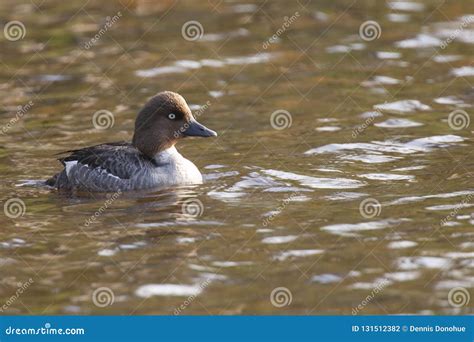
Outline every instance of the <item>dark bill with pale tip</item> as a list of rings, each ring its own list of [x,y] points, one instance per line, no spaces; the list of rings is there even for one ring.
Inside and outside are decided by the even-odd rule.
[[[216,132],[206,127],[195,120],[193,120],[188,123],[188,127],[183,133],[184,136],[191,136],[210,137],[217,136]]]

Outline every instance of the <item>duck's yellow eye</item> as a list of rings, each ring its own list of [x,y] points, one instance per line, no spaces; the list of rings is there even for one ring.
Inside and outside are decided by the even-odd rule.
[[[168,113],[168,117],[171,121],[172,120],[176,119],[176,115],[174,113],[170,113],[169,115]]]

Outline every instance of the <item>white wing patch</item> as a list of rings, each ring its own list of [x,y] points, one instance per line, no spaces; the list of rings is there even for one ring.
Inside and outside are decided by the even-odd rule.
[[[77,165],[77,161],[75,160],[71,161],[69,161],[65,162],[66,174],[69,178],[69,174],[72,168],[73,167]]]

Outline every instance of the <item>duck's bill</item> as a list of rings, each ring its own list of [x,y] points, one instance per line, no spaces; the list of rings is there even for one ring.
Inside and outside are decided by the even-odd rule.
[[[209,137],[213,137],[218,136],[216,132],[206,127],[198,122],[194,120],[192,120],[192,121],[188,123],[188,127],[183,133],[184,136],[192,136]]]

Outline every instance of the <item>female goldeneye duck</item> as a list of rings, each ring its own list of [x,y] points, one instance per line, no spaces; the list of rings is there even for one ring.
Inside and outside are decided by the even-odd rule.
[[[68,155],[58,160],[64,165],[64,170],[47,180],[46,184],[60,189],[75,190],[100,191],[136,190],[183,184],[197,184],[202,183],[202,175],[194,164],[179,153],[174,146],[180,138],[190,136],[210,137],[217,136],[216,132],[207,128],[195,120],[186,102],[182,96],[173,92],[166,91],[157,94],[149,100],[137,115],[132,142],[119,142],[102,144],[75,150],[67,151]]]

